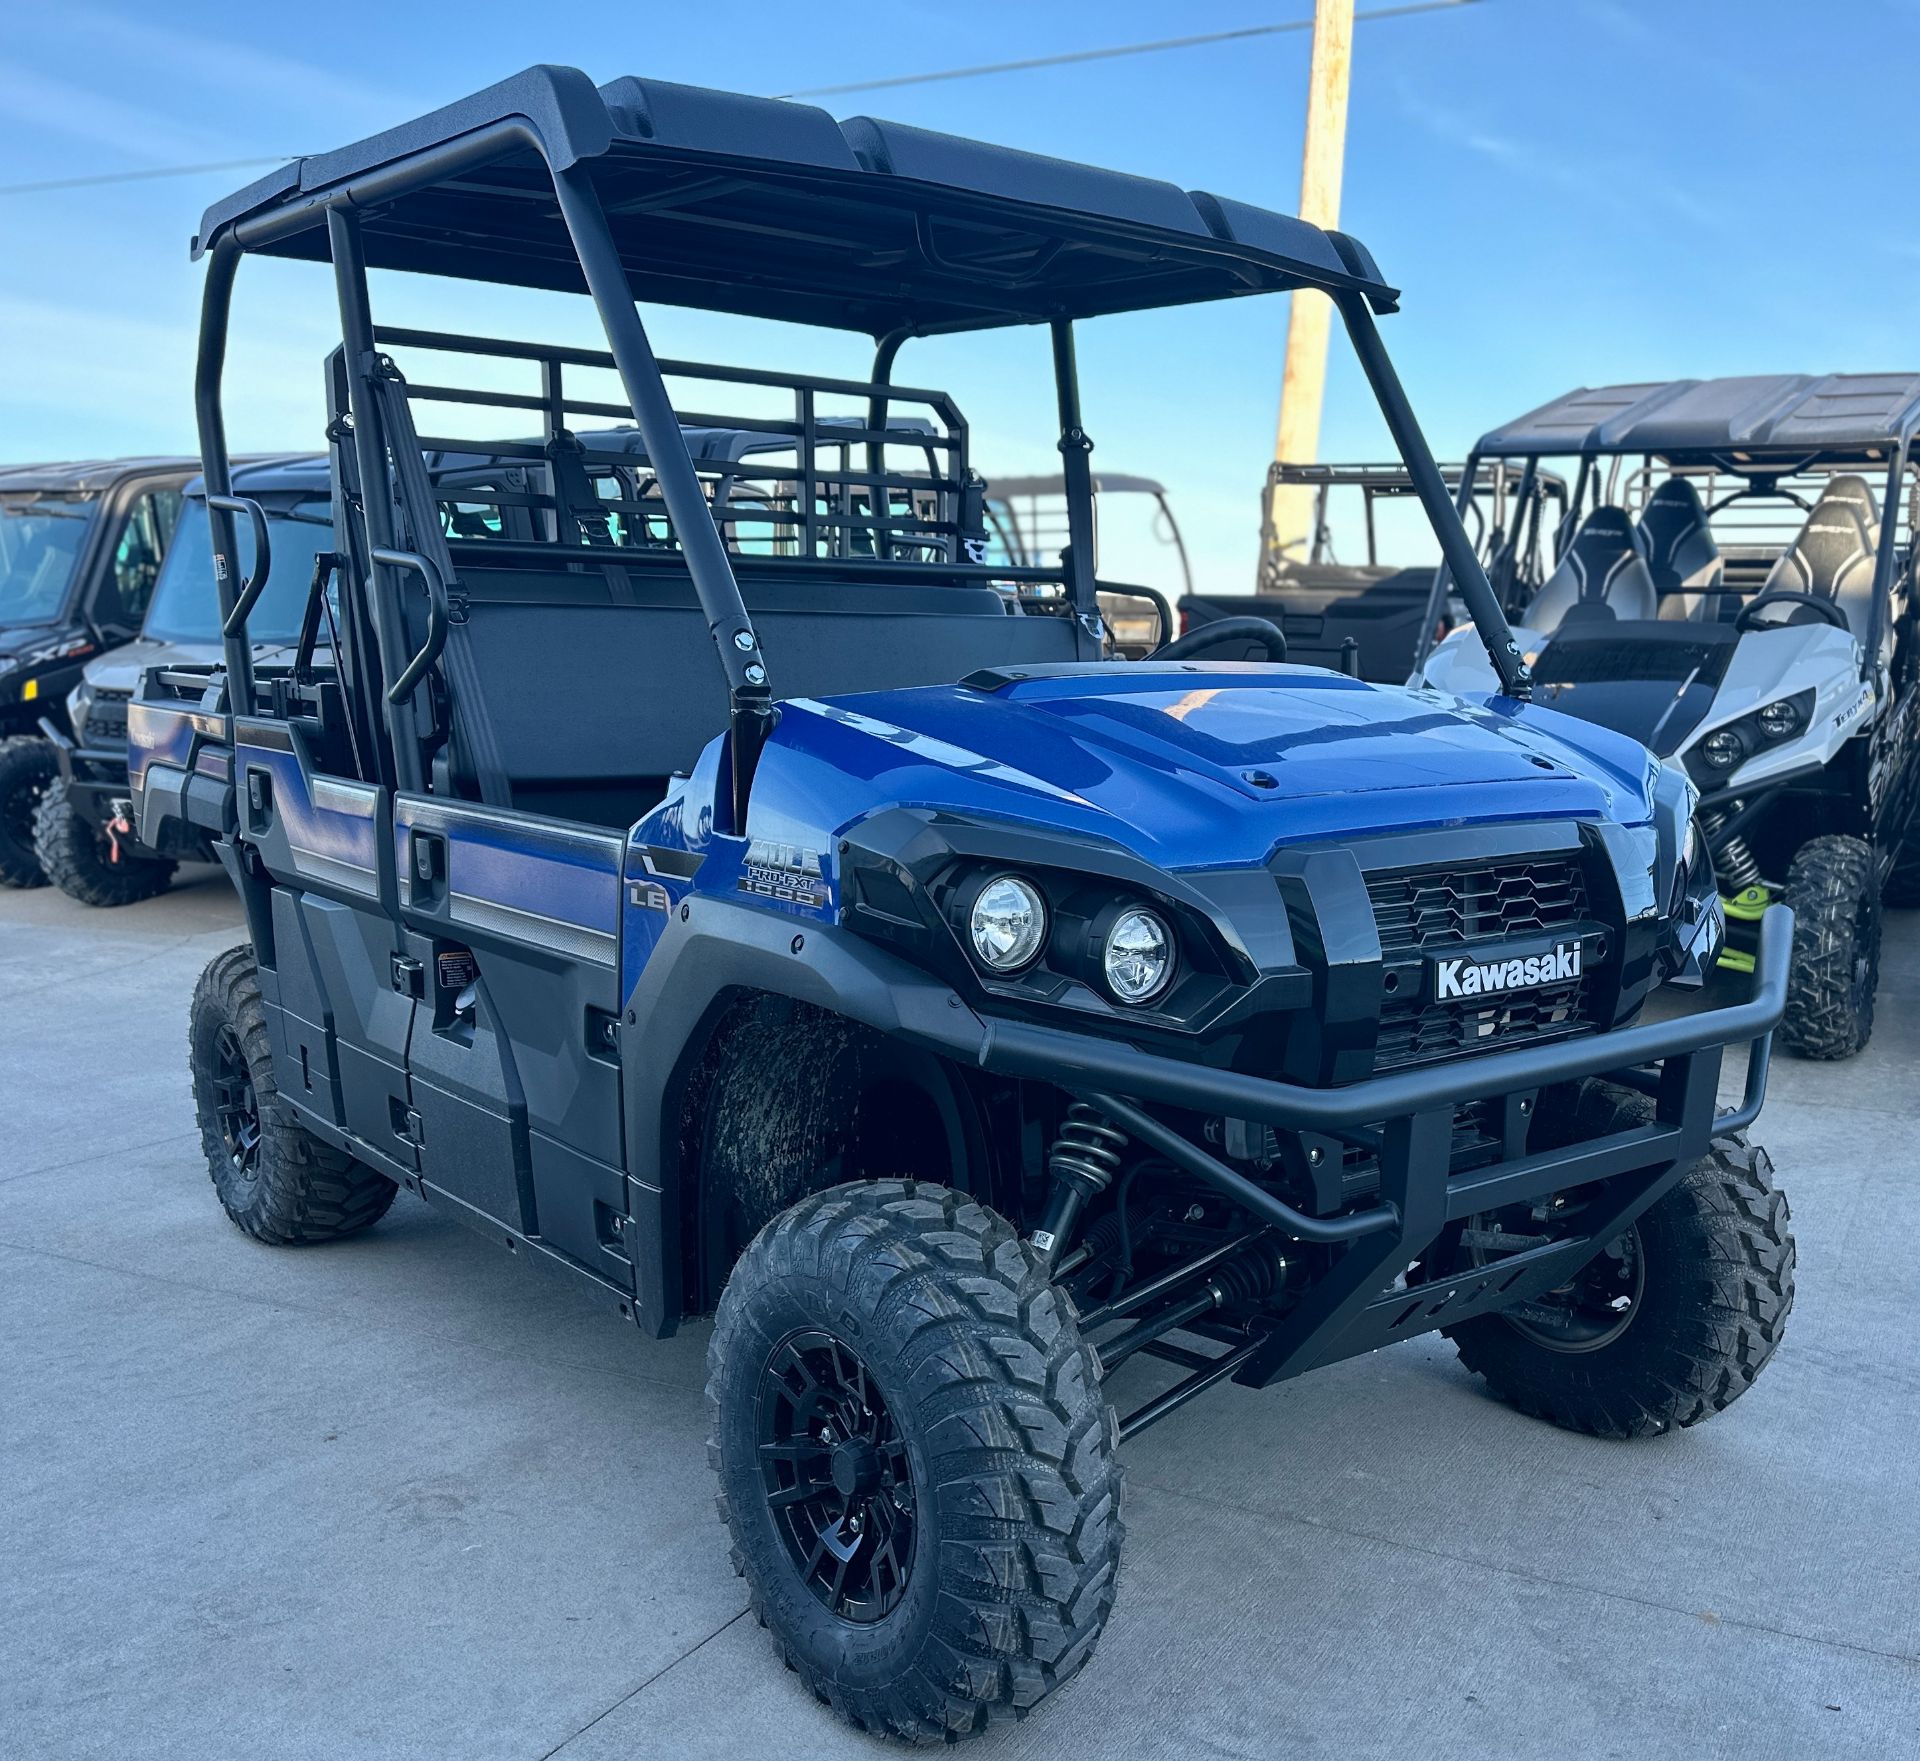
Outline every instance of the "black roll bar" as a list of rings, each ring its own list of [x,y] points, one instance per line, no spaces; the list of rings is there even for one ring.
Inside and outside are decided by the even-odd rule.
[[[229,683],[228,702],[245,714],[252,710],[253,676],[251,649],[242,626],[237,631],[233,624],[239,593],[235,577],[236,547],[231,472],[225,432],[221,396],[233,287],[241,248],[229,238],[216,245],[210,255],[202,304],[195,377],[195,398],[202,471],[223,636],[223,656]]]
[[[1447,591],[1452,579],[1451,569],[1444,556],[1436,566],[1430,588],[1424,627],[1418,635],[1414,665],[1415,672],[1423,668],[1434,647],[1440,622],[1444,615]],[[1478,451],[1469,454],[1462,468],[1455,506],[1463,524],[1467,511],[1473,504],[1477,475],[1482,461]]]
[[[1861,657],[1860,672],[1863,682],[1872,683],[1877,673],[1879,654],[1885,638],[1887,615],[1891,600],[1898,533],[1899,497],[1908,462],[1911,439],[1903,436],[1895,448],[1889,465],[1874,576],[1867,637]]]
[[[1373,314],[1365,299],[1344,292],[1334,295],[1361,365],[1439,541],[1447,569],[1459,586],[1506,696],[1526,700],[1532,696],[1532,677],[1474,548],[1379,335]],[[1470,495],[1471,474],[1463,474],[1462,495]]]
[[[1067,508],[1069,593],[1077,616],[1083,623],[1098,616],[1096,581],[1096,545],[1090,456],[1094,446],[1083,427],[1072,321],[1058,318],[1050,324],[1060,433],[1058,447],[1063,459],[1063,483]]]
[[[371,393],[372,380],[383,369],[374,338],[358,215],[346,207],[329,207],[326,216],[345,350],[352,420],[351,441],[361,488],[361,505],[367,543],[371,612],[382,677],[391,684],[403,675],[410,657],[397,594],[378,591],[379,554],[398,548],[378,399]],[[416,793],[424,788],[418,713],[411,700],[396,699],[389,689],[386,715],[397,788]]]
[[[561,212],[597,309],[694,586],[717,647],[729,689],[732,832],[744,835],[753,773],[773,722],[772,694],[764,658],[644,326],[641,321],[603,209],[583,167],[552,170]]]

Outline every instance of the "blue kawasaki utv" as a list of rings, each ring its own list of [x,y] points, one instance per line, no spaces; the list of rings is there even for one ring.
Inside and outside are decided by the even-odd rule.
[[[151,844],[177,822],[207,831],[244,904],[250,939],[209,966],[190,1009],[193,1090],[216,1195],[236,1225],[263,1243],[316,1243],[373,1225],[404,1187],[657,1335],[711,1313],[709,1402],[721,1514],[755,1611],[814,1691],[862,1728],[939,1741],[1030,1710],[1091,1656],[1115,1595],[1125,1441],[1226,1378],[1254,1388],[1440,1328],[1504,1397],[1556,1424],[1612,1437],[1664,1432],[1724,1409],[1768,1363],[1791,1307],[1794,1248],[1765,1154],[1747,1145],[1782,1004],[1791,914],[1767,914],[1746,999],[1709,1009],[1683,994],[1721,946],[1713,876],[1691,840],[1695,784],[1631,739],[1533,705],[1529,678],[1375,330],[1397,296],[1354,240],[1206,193],[799,105],[547,67],[364,142],[278,170],[209,212],[198,408],[226,635],[221,665],[151,669],[129,717],[139,830]],[[1304,287],[1331,295],[1497,673],[1475,699],[1290,666],[1271,626],[1261,662],[1208,663],[1222,624],[1117,660],[1101,612],[1074,328],[1083,319]],[[261,573],[240,566],[220,403],[230,295],[244,256],[329,263],[343,326],[327,368],[333,533],[304,627],[338,599],[335,640],[259,665],[246,636]],[[1049,346],[1069,521],[1057,556],[986,561],[986,496],[958,402],[893,374],[911,338],[1019,326]],[[378,326],[370,305],[375,269],[587,294],[609,352]],[[637,301],[863,332],[878,351],[864,380],[656,359]],[[493,450],[554,468],[453,509],[422,463],[453,427],[508,411],[543,437]],[[575,452],[576,422],[633,421],[647,468],[596,481]],[[750,428],[779,439],[745,457],[706,457],[699,433]],[[1741,1104],[1717,1109],[1724,1051],[1749,1046]]]

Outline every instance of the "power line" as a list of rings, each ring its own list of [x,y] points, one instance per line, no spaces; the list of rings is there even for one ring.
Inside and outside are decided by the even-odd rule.
[[[1001,62],[797,90],[773,95],[781,100],[838,96],[1117,59],[1311,30],[1311,18]],[[297,155],[264,156],[4,185],[0,185],[0,196],[44,193],[288,163]],[[1480,0],[1412,0],[1355,13],[1355,22],[1377,21],[1458,9]]]
[[[298,155],[280,155],[271,157],[252,157],[221,161],[101,174],[0,186],[0,195],[39,193],[163,178],[258,166],[287,164]]]
[[[1309,18],[1172,38],[902,76],[802,89],[776,95],[785,99],[836,96],[1039,69],[1176,50],[1268,36],[1309,31],[1313,21]],[[1456,9],[1479,0],[1417,0],[1355,13],[1355,23]]]

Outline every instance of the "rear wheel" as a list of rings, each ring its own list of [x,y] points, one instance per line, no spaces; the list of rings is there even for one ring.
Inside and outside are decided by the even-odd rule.
[[[1796,1252],[1786,1198],[1772,1183],[1772,1167],[1765,1151],[1737,1136],[1720,1143],[1567,1284],[1515,1309],[1477,1318],[1449,1331],[1464,1363],[1518,1409],[1570,1430],[1616,1439],[1652,1435],[1697,1423],[1727,1407],[1754,1382],[1777,1348],[1793,1301]],[[1646,1097],[1595,1082],[1542,1095],[1533,1148],[1559,1148],[1645,1123],[1655,1111]]]
[[[271,1046],[250,946],[241,945],[215,958],[202,974],[190,1008],[189,1053],[196,1112],[211,1177],[224,1210],[239,1228],[265,1243],[287,1245],[335,1239],[365,1229],[386,1213],[398,1189],[391,1180],[323,1143],[287,1116],[279,1101],[273,1073]]]
[[[58,774],[53,746],[43,738],[27,736],[0,740],[0,886],[24,889],[44,885],[47,878],[33,844],[36,808]]]
[[[1780,1030],[1782,1044],[1803,1057],[1827,1060],[1851,1057],[1866,1047],[1872,1030],[1879,969],[1881,918],[1874,852],[1866,841],[1842,834],[1812,838],[1793,859],[1784,896],[1796,914],[1787,1004]]]
[[[719,1508],[755,1613],[815,1694],[860,1729],[925,1742],[952,1741],[1029,1710],[1078,1671],[1092,1653],[1112,1605],[1122,1536],[1116,1419],[1100,1388],[1096,1363],[1039,1258],[996,1213],[945,1186],[871,1180],[805,1198],[767,1225],[739,1261],[721,1297],[709,1351],[710,1456],[720,1481]]]
[[[73,807],[65,779],[56,779],[41,797],[35,816],[34,838],[36,854],[48,879],[75,901],[94,907],[122,906],[150,898],[165,890],[177,866],[171,860],[121,851],[116,860],[113,839]]]

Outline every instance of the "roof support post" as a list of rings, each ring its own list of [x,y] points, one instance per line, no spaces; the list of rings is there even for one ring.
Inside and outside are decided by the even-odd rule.
[[[1445,612],[1447,592],[1452,580],[1452,573],[1445,556],[1436,566],[1430,588],[1424,625],[1417,637],[1414,666],[1416,672],[1422,668],[1436,643],[1440,624]],[[1472,506],[1478,470],[1482,462],[1479,453],[1470,453],[1464,464],[1454,506],[1463,524],[1468,510]]]
[[[729,690],[732,833],[744,836],[753,773],[774,721],[767,667],[722,539],[682,433],[598,196],[582,166],[553,170],[560,209],[597,310],[721,662]]]
[[[221,241],[210,254],[203,293],[195,378],[196,411],[211,549],[215,562],[216,589],[223,628],[231,616],[237,599],[239,572],[234,521],[230,510],[214,505],[215,498],[232,495],[231,469],[224,427],[222,388],[233,288],[241,251],[230,238]],[[250,714],[254,708],[251,646],[244,633],[223,636],[223,654],[227,676],[229,709],[235,713]]]
[[[1353,346],[1441,546],[1445,570],[1458,584],[1506,696],[1526,700],[1532,696],[1532,677],[1464,526],[1461,513],[1447,494],[1445,483],[1381,339],[1364,294],[1346,292],[1336,296]],[[1462,481],[1461,496],[1471,498],[1471,478]],[[1441,591],[1442,573],[1436,572],[1435,593]]]
[[[1093,446],[1082,425],[1076,353],[1072,321],[1055,318],[1050,325],[1060,430],[1059,449],[1062,456],[1069,539],[1066,555],[1069,595],[1080,625],[1097,636],[1104,636],[1096,593],[1096,540],[1090,456]]]
[[[374,375],[382,369],[373,330],[358,214],[336,204],[327,213],[328,236],[342,326],[352,423],[351,438],[359,482],[367,552],[367,594],[384,684],[391,685],[407,667],[410,657],[400,606],[401,588],[393,573],[371,559],[377,551],[397,549],[389,466],[384,451],[379,411],[369,388]],[[381,691],[397,787],[406,792],[421,792],[424,786],[417,696],[395,705]]]
[[[1908,463],[1910,441],[1903,439],[1895,446],[1888,471],[1874,575],[1868,634],[1861,660],[1861,677],[1868,683],[1876,682],[1881,648],[1885,640],[1888,612],[1892,597],[1901,491]]]

